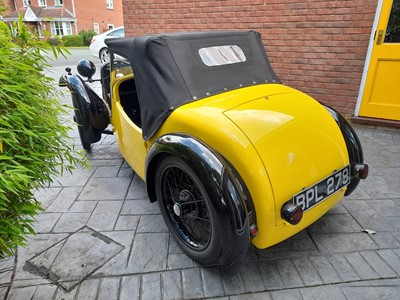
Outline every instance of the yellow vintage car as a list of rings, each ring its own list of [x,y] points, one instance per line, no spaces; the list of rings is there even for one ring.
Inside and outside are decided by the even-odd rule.
[[[99,141],[102,134],[115,134],[122,156],[145,182],[150,202],[158,202],[163,218],[176,241],[186,254],[201,264],[220,264],[226,273],[235,273],[245,260],[250,242],[257,248],[267,248],[286,239],[304,229],[322,216],[345,196],[349,195],[368,174],[368,165],[364,163],[361,145],[354,130],[338,112],[303,93],[282,84],[273,71],[266,54],[259,33],[252,31],[181,33],[105,40],[110,52],[110,61],[101,66],[102,99],[89,88],[96,68],[92,62],[83,59],[78,65],[78,71],[86,80],[68,70],[60,79],[60,85],[66,86],[71,90],[82,146],[89,151],[92,143]],[[110,123],[113,130],[106,130]]]

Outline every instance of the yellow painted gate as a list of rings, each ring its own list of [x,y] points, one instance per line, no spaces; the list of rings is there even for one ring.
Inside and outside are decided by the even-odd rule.
[[[360,106],[359,116],[395,120],[400,121],[400,0],[383,0],[381,11],[377,27],[364,89]]]

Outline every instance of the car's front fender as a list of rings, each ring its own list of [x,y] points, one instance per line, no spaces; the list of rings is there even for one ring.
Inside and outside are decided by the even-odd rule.
[[[222,231],[227,237],[228,242],[224,247],[223,251],[228,254],[222,264],[226,272],[231,272],[237,269],[245,259],[250,241],[250,237],[249,228],[255,218],[254,210],[252,207],[251,199],[246,187],[236,171],[225,159],[198,140],[192,137],[183,135],[168,134],[157,139],[150,148],[146,160],[146,181],[149,198],[152,202],[156,201],[154,186],[154,173],[158,163],[166,155],[178,157],[190,166],[194,170],[201,180],[207,191],[223,227]]]
[[[110,121],[110,111],[108,106],[90,87],[86,85],[84,81],[77,75],[69,73],[61,76],[59,80],[59,86],[66,86],[71,91],[73,106],[74,104],[75,109],[79,110],[82,118],[83,126],[88,128],[92,127],[96,130],[104,130],[108,125]],[[97,139],[97,134],[95,139]]]

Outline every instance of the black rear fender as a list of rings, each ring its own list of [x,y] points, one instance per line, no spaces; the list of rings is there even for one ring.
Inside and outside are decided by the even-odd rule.
[[[249,229],[251,224],[255,223],[255,214],[252,203],[251,197],[239,175],[229,163],[222,157],[195,138],[183,135],[166,135],[159,138],[152,146],[149,151],[146,161],[146,181],[148,194],[151,202],[156,201],[154,174],[158,164],[166,156],[174,156],[180,158],[192,168],[202,181],[206,189],[223,226],[222,230],[227,242],[224,246],[223,251],[227,254],[222,264],[225,272],[230,273],[235,272],[240,265],[245,261],[250,240],[250,236]]]
[[[335,120],[339,127],[341,131],[345,141],[347,149],[352,170],[351,171],[352,175],[356,164],[364,163],[364,159],[362,147],[358,137],[355,131],[342,115],[334,109],[328,106],[324,105],[324,106],[332,116]],[[345,193],[345,197],[349,195],[355,190],[359,183],[360,179],[353,176],[349,184]]]

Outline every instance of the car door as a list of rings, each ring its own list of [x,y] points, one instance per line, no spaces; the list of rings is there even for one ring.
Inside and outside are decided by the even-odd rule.
[[[400,0],[383,0],[382,8],[380,14],[371,55],[367,76],[361,102],[359,113],[360,116],[393,120],[400,120],[400,61]]]
[[[117,139],[120,151],[124,158],[136,173],[144,180],[144,172],[146,153],[147,153],[144,141],[142,137],[142,132],[140,118],[140,110],[137,97],[135,84],[132,69],[127,61],[112,55],[111,72],[111,88],[112,110],[112,124],[114,133]]]

